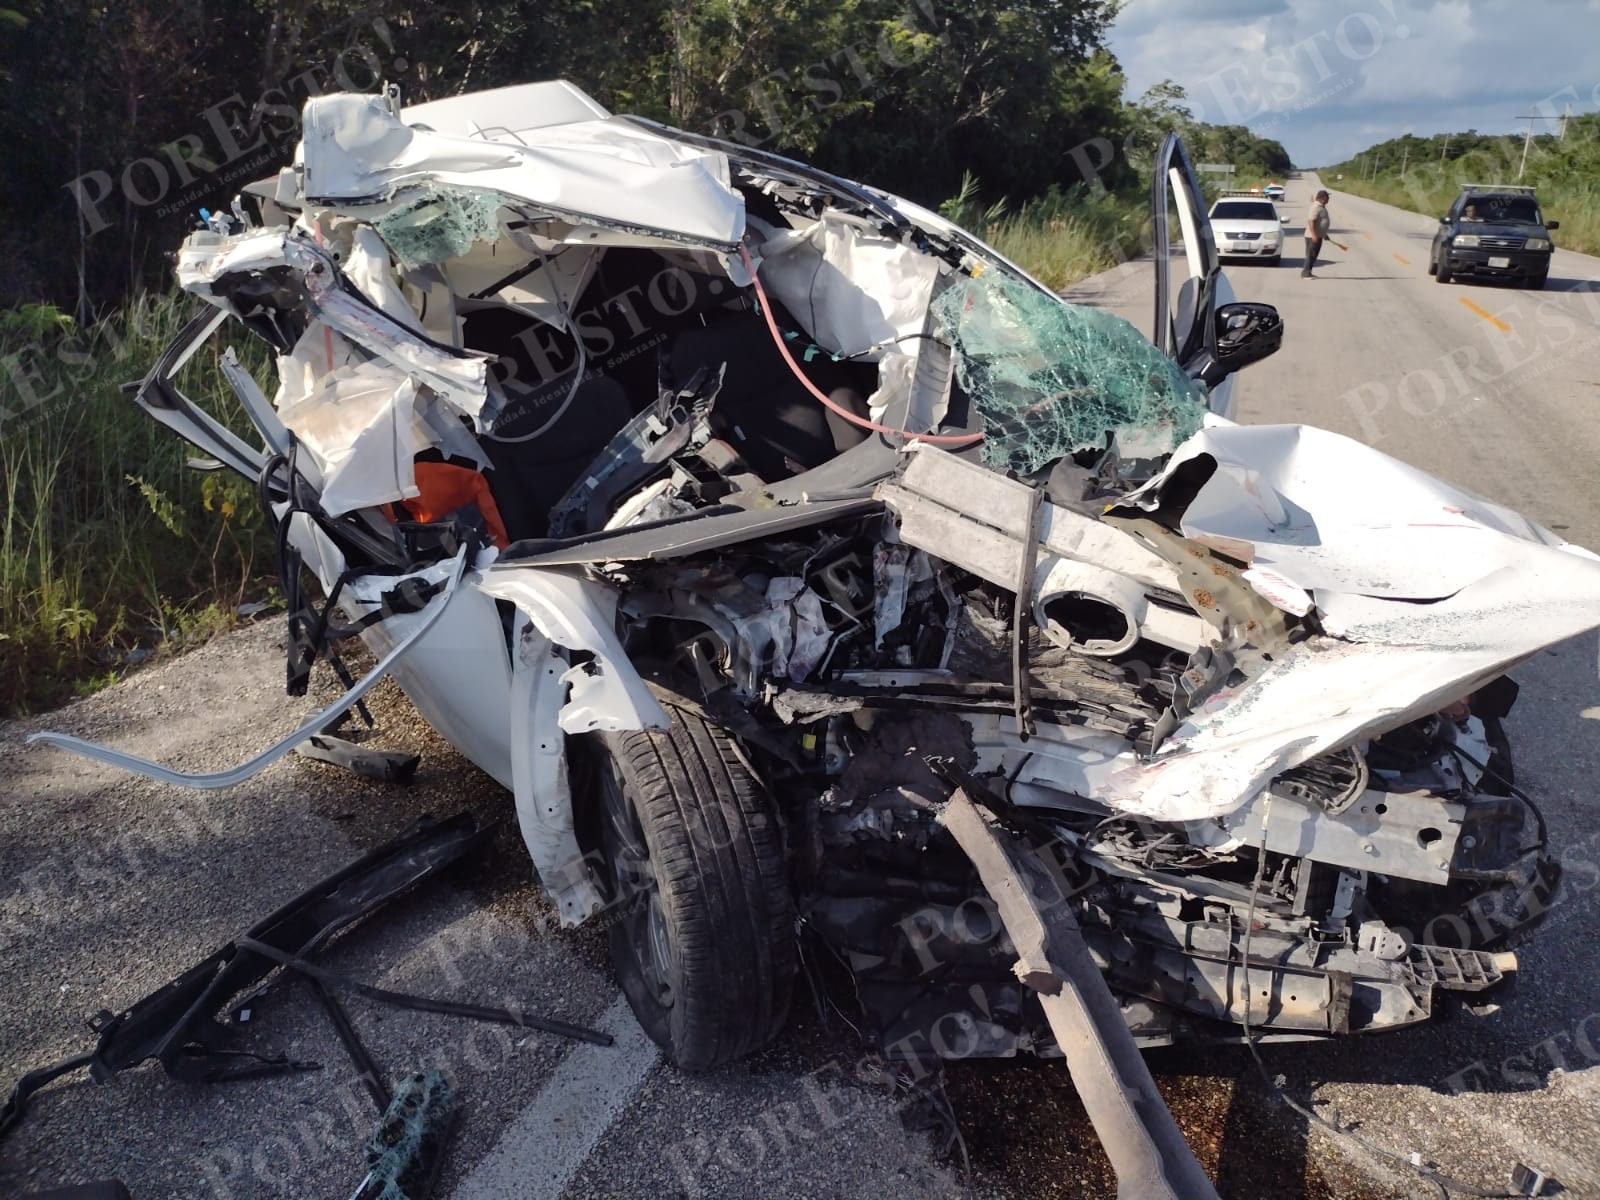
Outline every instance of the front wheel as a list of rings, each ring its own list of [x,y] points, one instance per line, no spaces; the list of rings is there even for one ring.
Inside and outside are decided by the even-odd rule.
[[[609,951],[620,983],[642,1028],[684,1070],[710,1070],[751,1052],[773,1038],[784,1024],[797,965],[795,921],[778,810],[728,734],[693,712],[667,704],[673,727],[663,733],[623,732],[600,735],[598,797],[610,903]]]
[[[1435,276],[1436,281],[1442,284],[1449,283],[1452,277],[1447,253],[1442,248],[1437,261]]]
[[[1536,276],[1528,278],[1524,283],[1525,287],[1532,290],[1542,290],[1546,287],[1548,276],[1547,274],[1541,274]]]

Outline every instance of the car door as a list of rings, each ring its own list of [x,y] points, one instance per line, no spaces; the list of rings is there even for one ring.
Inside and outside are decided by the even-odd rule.
[[[1219,306],[1234,301],[1233,289],[1222,269],[1201,185],[1181,138],[1169,132],[1158,149],[1151,181],[1151,208],[1154,246],[1155,294],[1153,342],[1190,372],[1215,352],[1215,312]],[[1232,381],[1229,377],[1212,389],[1210,403],[1211,410],[1230,419],[1233,411]],[[1172,219],[1175,214],[1182,240],[1183,256],[1180,271],[1172,252]],[[1180,283],[1173,284],[1174,275],[1181,275]]]
[[[1201,187],[1180,137],[1169,132],[1159,147],[1152,175],[1151,202],[1156,277],[1153,343],[1181,363],[1191,360],[1199,348],[1208,322],[1200,318],[1214,306],[1215,279],[1219,269],[1218,254]],[[1176,289],[1172,285],[1173,272],[1171,217],[1175,210],[1181,236],[1186,272]]]

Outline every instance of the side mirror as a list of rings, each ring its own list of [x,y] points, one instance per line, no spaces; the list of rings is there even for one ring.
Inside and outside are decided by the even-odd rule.
[[[1560,221],[1548,221],[1544,224],[1546,229],[1552,231],[1556,230],[1560,228]]]
[[[1215,351],[1206,357],[1196,376],[1213,388],[1229,375],[1270,356],[1282,347],[1284,323],[1277,309],[1269,304],[1253,302],[1234,302],[1218,307],[1215,316]]]
[[[1450,224],[1450,216],[1447,214],[1440,216],[1439,220],[1441,224]]]

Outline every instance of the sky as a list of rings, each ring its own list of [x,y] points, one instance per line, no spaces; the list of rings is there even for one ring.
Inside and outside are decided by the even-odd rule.
[[[1574,113],[1600,110],[1600,0],[1128,0],[1108,39],[1128,79],[1131,99],[1167,78],[1183,87],[1197,119],[1219,124],[1240,124],[1283,143],[1296,165],[1310,167],[1343,161],[1371,145],[1410,132],[1420,136],[1471,129],[1484,133],[1525,132],[1530,111],[1558,118],[1569,103]],[[1558,132],[1560,121],[1535,121],[1535,132]]]

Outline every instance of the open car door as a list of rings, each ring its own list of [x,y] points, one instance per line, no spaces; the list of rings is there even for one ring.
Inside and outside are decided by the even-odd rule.
[[[1232,376],[1236,371],[1275,352],[1282,344],[1283,322],[1272,305],[1237,302],[1231,283],[1222,271],[1204,194],[1180,137],[1168,133],[1158,151],[1152,176],[1151,195],[1155,280],[1153,344],[1174,358],[1191,378],[1203,380],[1209,388],[1208,406],[1212,412],[1231,421],[1235,411]],[[1183,252],[1182,271],[1174,269],[1172,214],[1176,213]]]
[[[1169,132],[1160,144],[1152,176],[1151,191],[1155,276],[1154,344],[1187,367],[1203,347],[1205,335],[1212,323],[1207,319],[1217,305],[1216,288],[1220,274],[1219,259],[1201,187],[1180,137]],[[1176,210],[1187,272],[1175,289],[1173,283],[1171,214]]]

